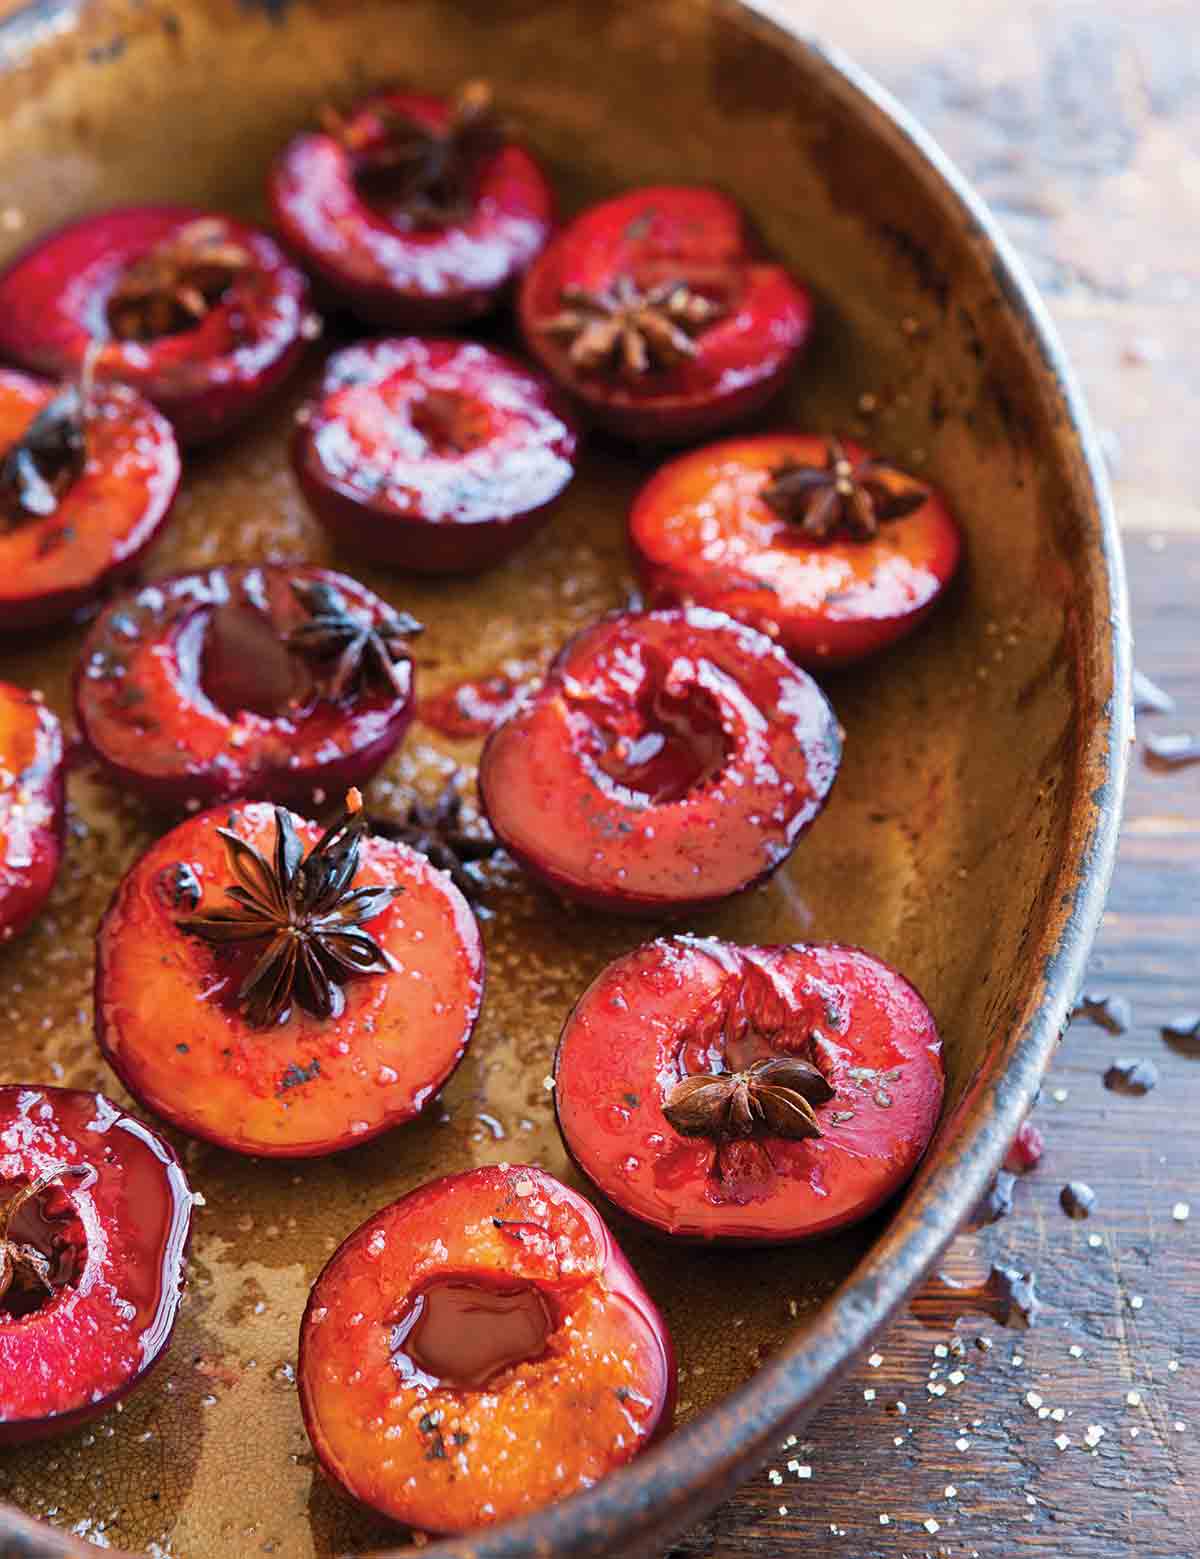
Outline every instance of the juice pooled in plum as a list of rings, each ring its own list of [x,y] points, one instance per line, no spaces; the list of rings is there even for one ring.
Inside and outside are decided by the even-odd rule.
[[[172,1149],[156,1134],[98,1093],[23,1084],[0,1087],[0,1445],[60,1435],[105,1411],[138,1384],[167,1348],[182,1294],[193,1197]]]
[[[301,1327],[298,1379],[305,1424],[323,1470],[350,1496],[393,1520],[435,1532],[460,1532],[512,1519],[586,1488],[640,1453],[670,1426],[675,1396],[675,1358],[662,1318],[591,1204],[535,1166],[488,1166],[430,1182],[377,1213],[344,1241],[314,1285]]]

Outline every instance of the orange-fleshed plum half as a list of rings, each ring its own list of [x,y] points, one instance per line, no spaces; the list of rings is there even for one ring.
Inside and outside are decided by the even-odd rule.
[[[823,805],[841,759],[839,730],[832,710],[817,685],[763,635],[718,613],[696,610],[611,615],[577,635],[561,650],[543,686],[488,738],[480,768],[480,794],[493,831],[524,868],[561,894],[601,908],[632,914],[675,912],[712,904],[762,879],[781,864]]]
[[[182,1294],[193,1199],[173,1150],[156,1134],[98,1093],[22,1084],[0,1087],[0,1327],[0,1446],[64,1433],[109,1408],[144,1377],[168,1346]]]
[[[611,963],[583,994],[563,1029],[555,1065],[555,1097],[560,1131],[576,1163],[610,1201],[663,1233],[691,1240],[770,1243],[829,1233],[865,1218],[906,1183],[923,1155],[939,1117],[943,1093],[942,1051],[932,1015],[911,984],[883,962],[858,948],[836,945],[741,947],[717,940],[682,937],[653,941]]]
[[[63,737],[59,721],[37,694],[6,683],[0,683],[0,943],[16,935],[28,925],[49,896],[61,862],[64,824]]]
[[[675,1362],[664,1322],[595,1210],[585,1199],[536,1167],[503,1165],[480,1168],[427,1183],[374,1215],[345,1241],[315,1282],[300,1330],[299,1387],[306,1428],[325,1472],[353,1498],[396,1521],[435,1532],[460,1532],[521,1516],[590,1486],[634,1457],[671,1424],[675,1396]]]
[[[237,797],[267,797],[311,808],[368,779],[398,746],[413,716],[412,663],[403,639],[418,626],[350,577],[306,564],[229,565],[155,581],[113,601],[94,622],[81,650],[75,681],[75,710],[84,741],[111,781],[155,806],[178,812]],[[356,641],[361,652],[348,673],[344,653],[352,650]]]
[[[171,425],[150,403],[120,384],[94,387],[86,394],[11,370],[0,370],[0,635],[26,631],[62,620],[135,568],[169,516],[179,480],[180,458]]]
[[[402,890],[364,926],[391,962],[387,972],[349,975],[337,988],[332,1014],[322,1019],[294,1004],[268,1026],[253,1023],[238,998],[243,983],[265,949],[262,942],[215,946],[180,924],[197,913],[223,908],[234,879],[219,828],[228,828],[272,860],[277,837],[272,807],[248,802],[203,813],[164,835],[125,875],[102,922],[97,947],[95,1018],[100,1048],[126,1087],[150,1109],[186,1133],[248,1155],[314,1157],[354,1145],[415,1117],[460,1061],[481,1008],[484,979],[484,956],[475,917],[457,888],[422,856],[398,842],[367,838],[351,887],[391,884]],[[307,850],[322,837],[317,824],[292,816],[295,834]]]
[[[809,336],[813,309],[808,292],[783,266],[764,254],[739,206],[713,187],[672,185],[635,189],[586,209],[552,240],[524,278],[519,301],[520,322],[527,347],[553,377],[579,400],[596,423],[638,443],[681,442],[705,436],[753,414],[783,387]]]
[[[338,544],[382,564],[428,573],[478,570],[499,561],[540,528],[574,474],[576,431],[564,398],[543,376],[512,358],[475,342],[410,338],[374,340],[348,347],[330,357],[318,396],[296,427],[292,461],[310,507]]]
[[[796,432],[779,432],[725,441],[689,452],[663,466],[639,492],[630,514],[629,537],[636,566],[651,605],[699,604],[725,612],[764,631],[810,669],[848,664],[887,648],[924,621],[954,574],[962,551],[960,529],[940,496],[930,488],[914,510],[880,524],[876,535],[861,538],[838,526],[826,537],[814,537],[763,501],[775,472],[794,464],[819,467],[828,459],[826,438]],[[875,458],[851,440],[841,445],[849,462],[857,467]]]

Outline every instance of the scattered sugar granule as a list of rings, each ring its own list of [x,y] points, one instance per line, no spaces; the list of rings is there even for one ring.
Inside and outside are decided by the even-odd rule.
[[[940,1531],[940,1524],[933,1516],[925,1519],[923,1525],[928,1532],[933,1535]]]
[[[1179,1433],[1183,1433],[1186,1432],[1186,1422],[1177,1419],[1173,1424],[1174,1430]]]
[[[906,1416],[908,1411],[906,1402],[902,1400],[897,1400],[893,1405],[895,1412],[901,1416]]]
[[[1037,1416],[1040,1421],[1050,1417],[1051,1413],[1050,1407],[1045,1406],[1037,1408]]]
[[[947,1484],[944,1491],[944,1497],[949,1500],[956,1498],[958,1492],[956,1486],[952,1484]]]
[[[932,1382],[927,1382],[927,1391],[932,1395],[936,1397],[944,1396],[947,1388],[943,1384]]]
[[[556,1086],[555,1080],[553,1076],[548,1075],[542,1079],[542,1087],[548,1091],[553,1091]]]
[[[1133,1407],[1139,1407],[1142,1403],[1142,1397],[1139,1391],[1135,1390],[1129,1390],[1126,1395],[1125,1399],[1128,1406]]]
[[[1090,1448],[1094,1448],[1098,1446],[1105,1433],[1103,1426],[1096,1424],[1092,1424],[1087,1427],[1084,1438],[1085,1444]]]
[[[880,1513],[879,1518],[879,1524],[882,1526],[886,1526],[890,1524],[891,1516],[885,1513]]]
[[[1083,1356],[1083,1350],[1081,1346],[1077,1344],[1072,1344],[1068,1350],[1071,1357],[1075,1358],[1079,1358]]]
[[[1059,1087],[1052,1091],[1052,1098],[1058,1103],[1062,1103],[1066,1102],[1069,1096],[1066,1088]]]
[[[1071,1442],[1070,1438],[1066,1433],[1062,1433],[1055,1437],[1054,1442],[1060,1451],[1064,1451],[1070,1446]]]
[[[1088,1236],[1088,1245],[1092,1248],[1100,1248],[1103,1244],[1103,1239],[1099,1234],[1093,1233]]]
[[[785,1505],[780,1505],[778,1508],[780,1516],[786,1516],[788,1513],[788,1507]]]
[[[1187,1221],[1190,1215],[1190,1204],[1182,1201],[1173,1205],[1172,1212],[1172,1216],[1175,1221],[1181,1223]]]
[[[800,1465],[795,1470],[795,1476],[799,1479],[804,1480],[811,1479],[813,1470],[811,1465]]]
[[[1132,1310],[1139,1311],[1143,1308],[1144,1302],[1144,1298],[1139,1295],[1131,1295],[1129,1301],[1129,1305]]]
[[[939,1343],[934,1346],[933,1351],[935,1357],[940,1358],[948,1358],[949,1350],[947,1346]]]
[[[1131,1439],[1136,1439],[1140,1433],[1140,1429],[1135,1426],[1130,1428],[1129,1432]]]
[[[1026,1393],[1025,1400],[1029,1407],[1036,1409],[1042,1405],[1043,1399],[1036,1391],[1031,1390]]]
[[[1018,1353],[1014,1353],[1011,1357],[1010,1362],[1013,1367],[1021,1367],[1024,1362],[1024,1356]]]
[[[878,1369],[883,1364],[883,1356],[878,1353],[873,1353],[868,1357],[867,1362],[868,1366],[874,1369]]]
[[[870,1402],[874,1401],[876,1397],[876,1391],[872,1388],[865,1388],[863,1392],[864,1401]]]
[[[1167,1370],[1172,1373],[1178,1372],[1179,1364],[1178,1360],[1172,1359],[1167,1363]]]
[[[1054,1422],[1060,1423],[1064,1421],[1066,1414],[1064,1409],[1060,1407],[1052,1410],[1049,1415]]]
[[[966,1437],[959,1437],[955,1443],[957,1448],[960,1452],[964,1452],[969,1448],[970,1440]]]
[[[904,1442],[903,1436],[898,1435],[893,1438],[893,1444],[897,1447],[901,1446]]]
[[[949,1373],[947,1378],[949,1383],[956,1386],[961,1384],[966,1378],[965,1374],[961,1369],[957,1369]]]
[[[770,1469],[768,1473],[768,1478],[772,1485],[777,1486],[782,1484],[783,1480],[782,1474],[776,1469]]]

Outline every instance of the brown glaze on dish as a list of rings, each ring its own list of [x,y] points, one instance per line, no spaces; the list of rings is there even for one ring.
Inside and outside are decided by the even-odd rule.
[[[681,1255],[622,1225],[614,1230],[674,1332],[688,1376],[679,1435],[575,1504],[535,1517],[526,1540],[558,1555],[653,1553],[733,1484],[917,1281],[988,1181],[1025,1112],[1075,988],[1105,888],[1120,797],[1127,646],[1112,519],[1077,431],[1055,348],[986,233],[885,109],[828,62],[729,4],[648,0],[636,9],[596,0],[585,31],[549,0],[412,1],[398,30],[394,5],[368,0],[345,27],[337,10],[301,3],[235,11],[209,0],[170,9],[117,0],[37,43],[19,18],[9,35],[29,66],[0,80],[7,199],[32,233],[113,198],[214,200],[255,217],[268,158],[338,84],[400,76],[421,58],[434,87],[448,87],[485,63],[499,93],[548,160],[569,211],[631,179],[679,178],[679,147],[660,133],[664,111],[687,115],[689,152],[756,213],[773,248],[814,286],[819,316],[802,388],[777,413],[817,429],[859,430],[858,397],[879,397],[870,445],[945,490],[964,526],[968,564],[930,623],[877,666],[828,680],[846,735],[845,763],[826,816],[771,883],[690,927],[740,941],[854,940],[905,971],[924,992],[946,1042],[948,1105],[943,1129],[899,1216],[803,1251]],[[275,1546],[300,1558],[387,1547],[397,1536],[336,1499],[313,1470],[292,1379],[298,1323],[310,1283],[336,1244],[370,1212],[431,1175],[512,1157],[570,1178],[543,1083],[564,1012],[600,967],[654,930],[558,907],[504,865],[490,866],[489,997],[475,1040],[440,1104],[419,1121],[345,1157],[295,1166],[240,1163],[212,1147],[187,1147],[188,1174],[208,1204],[197,1212],[191,1291],[165,1366],[121,1415],[80,1436],[52,1474],[42,1459],[16,1451],[0,1467],[0,1498],[142,1554],[154,1541],[196,1559]],[[429,625],[415,653],[422,697],[513,663],[544,665],[565,636],[628,597],[623,512],[653,463],[607,448],[589,456],[552,524],[510,563],[452,589],[351,567],[367,584]],[[3,1077],[37,1075],[120,1094],[90,1041],[91,929],[121,872],[152,837],[147,817],[81,772],[70,780],[76,832],[50,906],[25,940],[0,953],[0,1007],[10,1022]],[[152,572],[285,556],[333,562],[287,471],[288,407],[280,406],[225,451],[192,465]],[[434,795],[455,763],[473,764],[479,745],[416,726],[366,797],[371,810],[400,811],[418,782]],[[0,677],[40,687],[63,713],[77,634],[0,655]],[[509,1538],[498,1534],[425,1551],[490,1559]],[[250,90],[243,64],[269,47],[276,68]],[[68,197],[52,172],[67,157],[74,172]],[[865,1255],[867,1263],[831,1305],[821,1307]]]

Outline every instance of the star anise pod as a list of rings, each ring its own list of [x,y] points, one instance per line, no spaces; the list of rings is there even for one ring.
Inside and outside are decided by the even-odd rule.
[[[387,693],[404,697],[408,690],[407,680],[401,677],[397,665],[410,638],[422,632],[422,625],[409,614],[390,611],[376,622],[352,609],[340,590],[323,580],[292,580],[292,593],[309,614],[308,619],[288,634],[287,646],[304,656],[326,664],[328,669],[327,696],[335,701],[373,683]]]
[[[371,106],[370,114],[348,121],[330,107],[320,114],[323,128],[343,144],[352,155],[356,180],[365,193],[386,200],[416,227],[440,227],[462,219],[467,210],[474,173],[484,158],[499,148],[503,138],[490,86],[477,80],[464,85],[456,95],[448,123],[439,130],[402,115],[384,103]]]
[[[0,464],[0,531],[53,514],[66,491],[81,474],[87,461],[85,396],[78,385],[68,385],[40,410],[19,440],[8,448]]]
[[[696,292],[683,281],[666,281],[643,291],[629,276],[621,275],[607,291],[595,292],[576,286],[562,289],[562,312],[543,322],[539,329],[569,341],[569,361],[582,371],[612,369],[627,381],[635,381],[653,368],[668,369],[697,354],[693,338],[725,313],[722,305]]]
[[[14,1240],[10,1232],[13,1221],[22,1208],[34,1200],[63,1176],[82,1173],[80,1167],[57,1164],[19,1189],[0,1209],[0,1306],[14,1284],[27,1290],[52,1295],[56,1290],[51,1259],[34,1245]]]
[[[773,1057],[757,1061],[740,1072],[700,1073],[685,1076],[673,1087],[662,1108],[668,1122],[684,1136],[706,1136],[719,1143],[756,1136],[774,1136],[799,1140],[823,1135],[813,1106],[834,1098],[834,1092],[819,1069],[807,1062],[789,1057]]]
[[[275,808],[276,845],[270,861],[232,830],[219,829],[236,884],[225,891],[233,905],[179,919],[180,928],[219,946],[260,941],[267,944],[236,995],[251,1022],[259,1026],[272,1026],[295,1003],[319,1018],[328,1018],[334,1011],[334,990],[351,974],[386,973],[391,966],[386,952],[361,925],[379,914],[402,889],[393,885],[352,886],[367,825],[359,792],[351,790],[346,811],[305,856],[288,811]]]
[[[253,266],[253,258],[244,246],[230,238],[226,224],[218,218],[203,217],[187,223],[137,259],[124,271],[109,299],[107,309],[109,327],[113,336],[122,341],[146,341],[194,328],[242,272]]]
[[[857,539],[869,539],[878,534],[880,524],[901,518],[921,507],[929,495],[927,489],[902,470],[880,459],[853,463],[838,438],[829,437],[825,465],[819,466],[788,460],[771,470],[769,483],[761,489],[759,497],[782,518],[797,525],[806,536],[822,540],[841,528]]]
[[[393,819],[372,815],[371,830],[385,837],[402,842],[426,857],[432,865],[445,872],[468,900],[474,902],[480,898],[481,884],[466,868],[468,863],[488,859],[502,848],[493,835],[468,834],[461,826],[462,795],[454,786],[447,786],[435,803],[413,800],[403,818]]]

